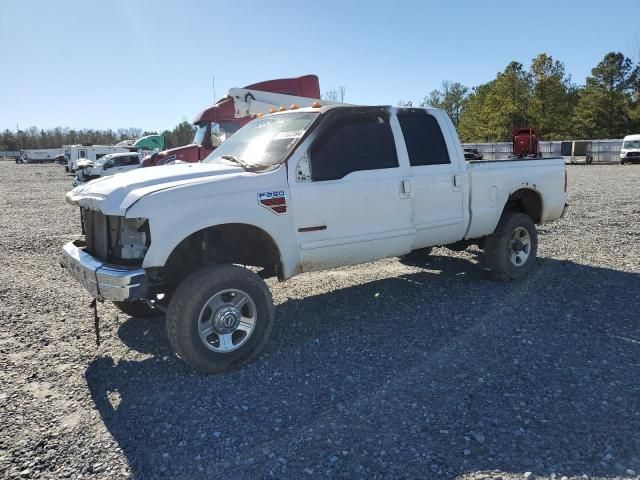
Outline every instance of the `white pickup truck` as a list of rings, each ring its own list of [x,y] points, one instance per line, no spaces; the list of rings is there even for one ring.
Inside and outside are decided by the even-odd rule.
[[[519,279],[534,269],[538,239],[535,226],[561,218],[565,208],[566,174],[563,159],[537,159],[467,162],[451,121],[442,110],[383,107],[327,106],[283,111],[254,119],[209,155],[203,162],[139,169],[90,182],[67,193],[68,201],[81,208],[85,240],[65,244],[62,263],[95,298],[113,301],[119,309],[133,316],[147,316],[155,309],[166,311],[167,332],[174,352],[194,368],[207,372],[219,372],[239,367],[255,357],[267,340],[275,316],[272,298],[263,278],[276,275],[282,281],[297,274],[409,254],[426,254],[431,246],[476,244],[485,250],[488,266],[507,279]]]
[[[128,171],[140,167],[143,160],[143,154],[136,152],[123,152],[119,153],[113,153],[105,155],[94,161],[86,159],[77,162],[73,185],[76,186],[98,178]]]

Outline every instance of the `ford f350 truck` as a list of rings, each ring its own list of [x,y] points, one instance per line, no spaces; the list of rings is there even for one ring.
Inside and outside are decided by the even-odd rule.
[[[144,316],[156,309],[166,310],[167,334],[176,355],[201,372],[220,372],[239,367],[255,358],[265,343],[275,318],[272,298],[263,277],[275,276],[283,281],[297,274],[409,254],[426,254],[431,246],[476,244],[483,248],[489,267],[507,279],[521,279],[535,267],[538,240],[536,225],[558,220],[565,212],[566,173],[563,159],[517,159],[497,161],[467,162],[453,124],[441,109],[340,106],[333,105],[280,112],[252,120],[200,163],[171,165],[162,168],[140,169],[91,182],[68,193],[66,199],[82,211],[85,240],[65,244],[62,264],[95,298],[113,301],[119,309],[134,316]]]

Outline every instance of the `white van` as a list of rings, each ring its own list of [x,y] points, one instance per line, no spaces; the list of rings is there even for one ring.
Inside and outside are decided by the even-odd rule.
[[[624,137],[622,147],[620,153],[620,164],[622,165],[626,163],[636,162],[640,162],[640,134],[636,134],[634,135],[629,135]]]

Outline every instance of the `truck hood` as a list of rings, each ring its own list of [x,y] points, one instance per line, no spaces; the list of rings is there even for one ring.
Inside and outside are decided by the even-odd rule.
[[[106,215],[115,215],[124,216],[128,208],[144,196],[158,191],[204,181],[216,181],[245,172],[240,167],[217,164],[199,164],[179,164],[148,168],[141,168],[94,180],[88,183],[75,188],[66,194],[67,201],[74,205],[100,211]]]

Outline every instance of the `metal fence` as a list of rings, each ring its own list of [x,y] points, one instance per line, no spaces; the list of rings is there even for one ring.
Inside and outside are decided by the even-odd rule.
[[[593,161],[598,162],[613,162],[618,163],[620,160],[619,155],[623,140],[621,139],[607,139],[605,140],[594,140],[586,141],[589,145],[587,149],[587,154],[593,157]],[[475,148],[483,154],[483,160],[495,160],[508,158],[512,153],[512,142],[498,142],[496,143],[467,143],[463,144],[463,148]],[[562,141],[540,141],[540,149],[543,157],[560,157]]]

